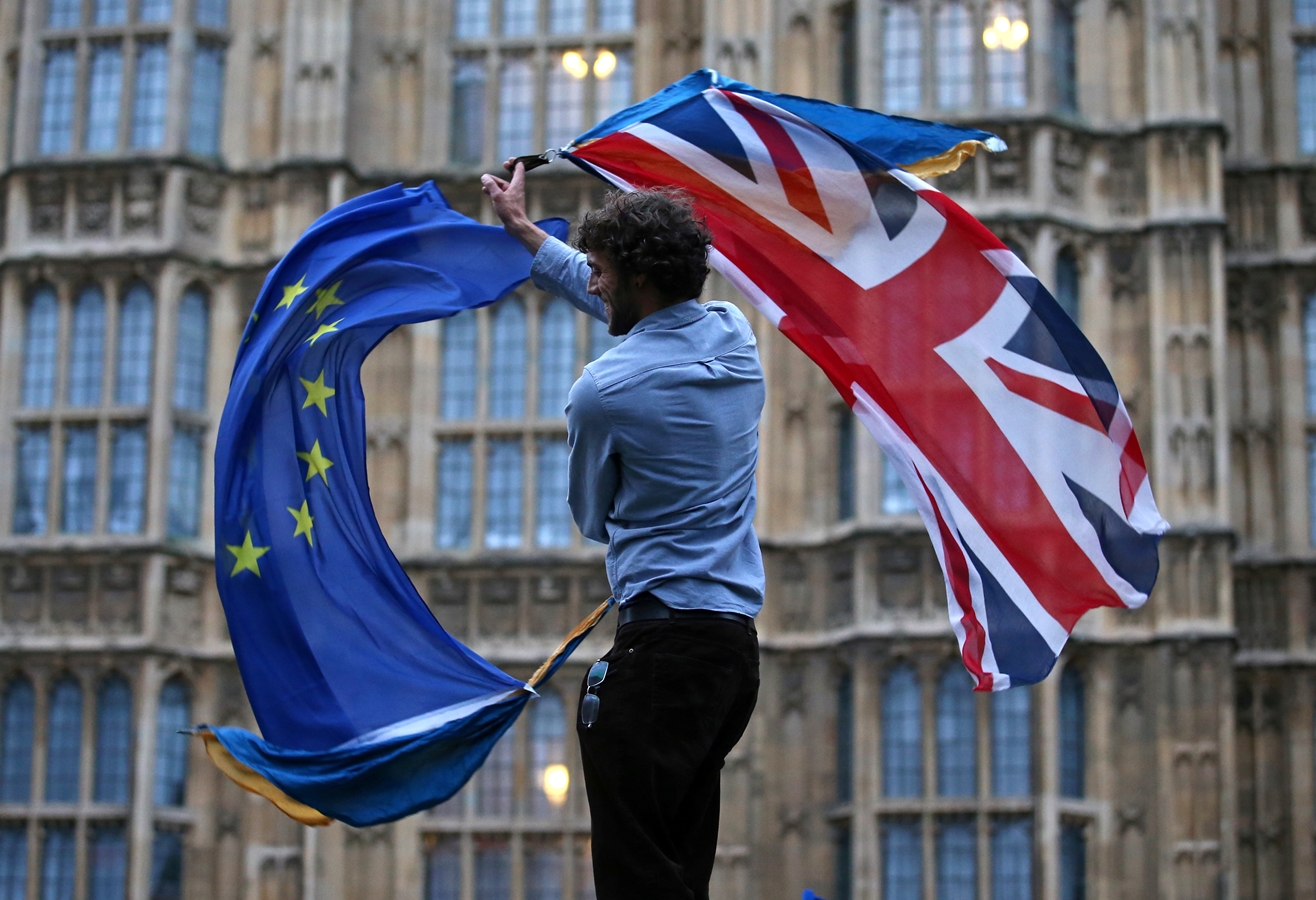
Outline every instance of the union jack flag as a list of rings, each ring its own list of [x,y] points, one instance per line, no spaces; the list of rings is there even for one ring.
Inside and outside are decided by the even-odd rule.
[[[991,691],[1044,679],[1083,612],[1098,606],[1139,608],[1158,576],[1157,540],[1169,528],[1155,506],[1145,462],[1128,413],[1107,367],[1079,329],[1022,261],[974,217],[911,172],[927,157],[964,155],[964,130],[763,92],[705,69],[606,121],[561,152],[573,162],[625,190],[673,185],[688,191],[716,238],[709,262],[823,369],[907,483],[945,574],[950,619],[976,690]],[[990,144],[991,136],[978,131],[969,138]]]

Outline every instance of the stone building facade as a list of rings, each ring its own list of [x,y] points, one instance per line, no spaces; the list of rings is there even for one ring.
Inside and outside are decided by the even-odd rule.
[[[575,683],[608,636],[593,637],[459,797],[387,828],[305,830],[222,778],[177,728],[191,722],[251,725],[215,588],[209,465],[230,362],[264,274],[315,216],[346,198],[393,181],[435,178],[457,208],[488,220],[476,177],[506,156],[560,144],[604,115],[703,64],[767,88],[987,127],[1010,144],[937,183],[1024,255],[1112,366],[1144,443],[1160,507],[1175,528],[1162,544],[1162,580],[1143,611],[1090,613],[1048,681],[1030,690],[972,696],[957,659],[935,556],[900,485],[814,366],[751,312],[768,378],[757,522],[769,573],[759,711],[726,768],[716,898],[789,898],[810,886],[832,900],[1316,898],[1316,760],[1316,3],[1302,0],[500,0],[0,0],[0,773],[0,900],[495,900],[590,898],[588,819],[572,737]],[[571,310],[529,288],[489,310],[398,331],[366,365],[372,497],[385,534],[442,623],[512,673],[529,674],[571,624],[608,594],[600,548],[577,535],[564,513],[564,388],[609,339]],[[601,197],[601,186],[558,164],[531,177],[534,212],[576,218]],[[736,297],[715,277],[709,295]]]

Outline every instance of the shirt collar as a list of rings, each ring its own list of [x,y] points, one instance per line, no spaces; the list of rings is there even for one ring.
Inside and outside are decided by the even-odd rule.
[[[698,300],[692,299],[665,307],[645,317],[628,332],[628,336],[651,330],[667,330],[679,327],[701,318],[708,313]]]

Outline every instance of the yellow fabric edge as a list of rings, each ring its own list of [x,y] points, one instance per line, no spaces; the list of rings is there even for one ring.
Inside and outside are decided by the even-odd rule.
[[[990,150],[982,140],[963,141],[943,153],[900,167],[905,171],[920,178],[929,178],[953,172],[961,166],[965,160],[974,156],[979,148]]]
[[[570,643],[584,633],[595,626],[605,615],[613,603],[613,598],[608,598],[593,611],[568,634],[549,657],[536,671],[527,682],[532,688],[537,686],[546,675],[553,662],[563,654]]]
[[[213,733],[202,728],[198,733],[203,740],[208,757],[223,774],[243,789],[266,798],[287,816],[304,825],[313,826],[326,826],[335,821],[318,811],[290,797],[267,779],[232,756]]]

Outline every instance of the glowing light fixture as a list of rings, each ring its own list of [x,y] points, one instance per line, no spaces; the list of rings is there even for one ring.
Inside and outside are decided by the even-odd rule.
[[[614,53],[606,49],[599,52],[593,64],[593,70],[596,77],[602,79],[606,79],[612,74],[616,67],[617,63],[617,59]]]
[[[1023,19],[1012,20],[1007,16],[1002,14],[996,16],[991,24],[984,31],[982,37],[984,46],[989,50],[1002,49],[1013,51],[1020,49],[1027,41],[1029,36],[1029,27]]]
[[[545,794],[550,803],[555,806],[561,806],[565,802],[570,784],[570,776],[567,767],[562,764],[552,764],[544,768],[542,775],[542,786]]]
[[[589,72],[589,65],[579,51],[575,50],[571,50],[564,53],[562,57],[562,65],[566,72],[576,79],[582,79],[586,77]]]

